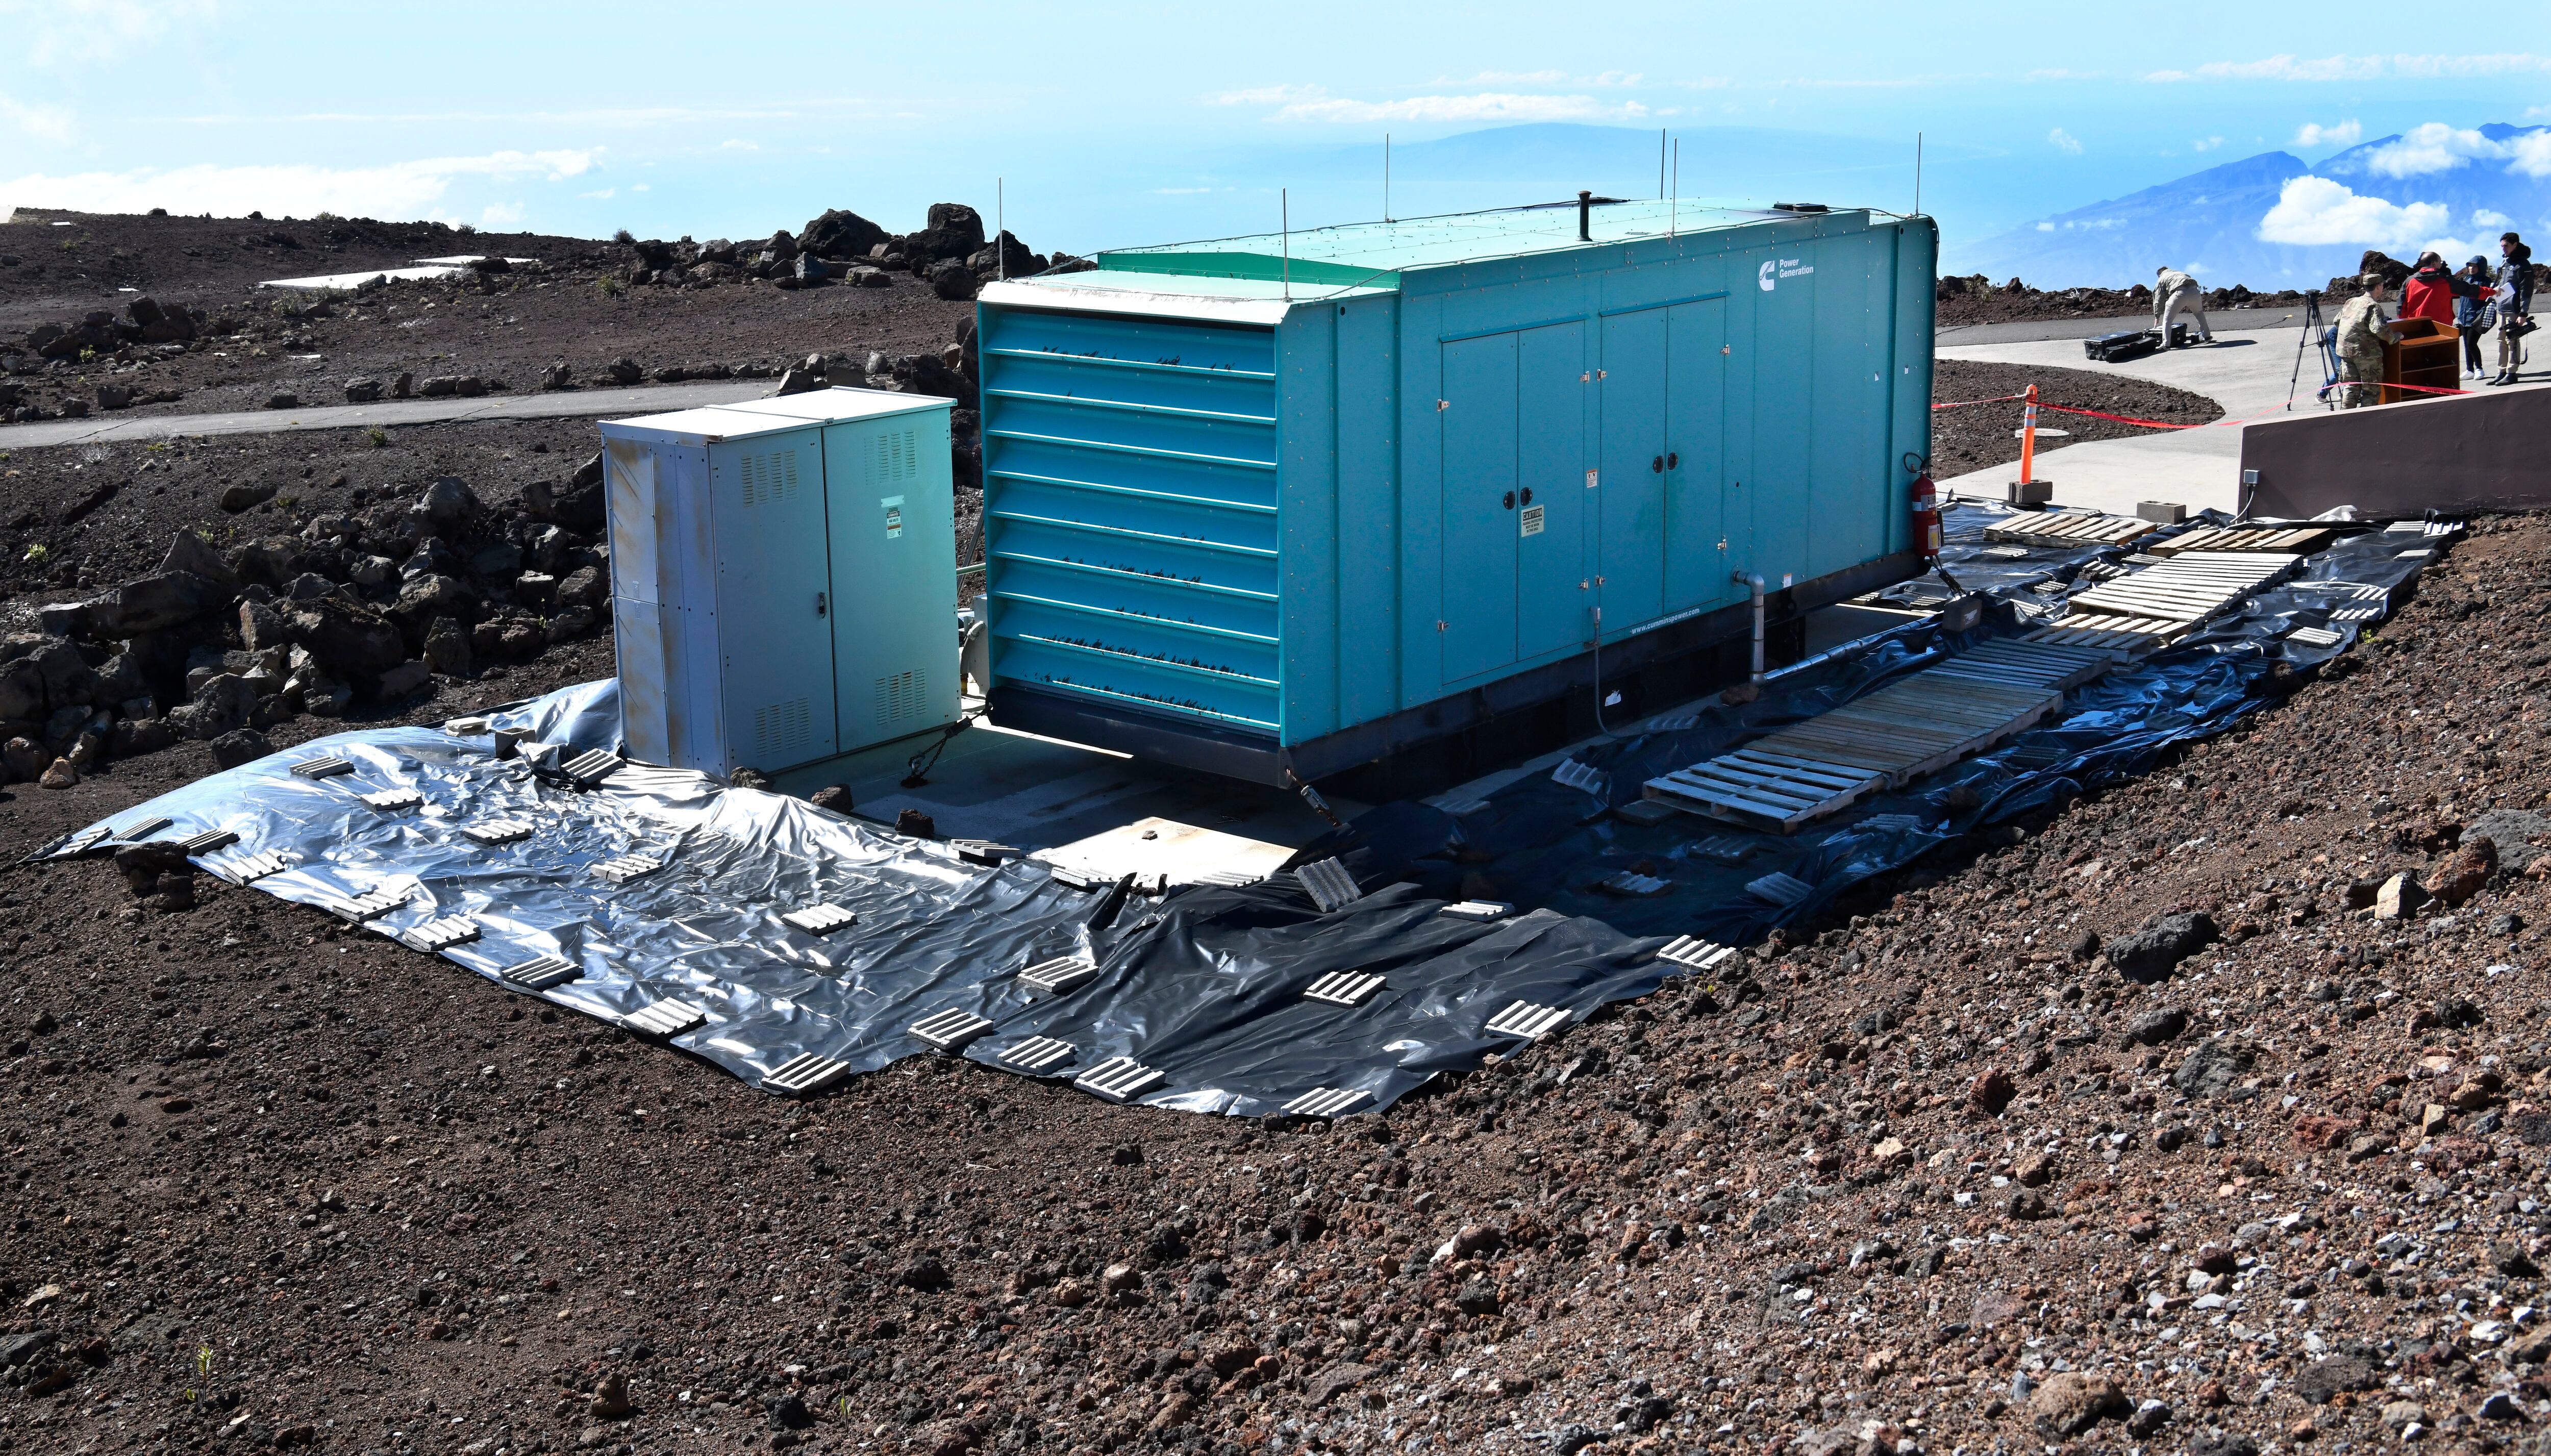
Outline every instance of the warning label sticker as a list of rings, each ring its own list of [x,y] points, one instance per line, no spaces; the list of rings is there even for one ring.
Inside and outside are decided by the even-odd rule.
[[[1520,536],[1530,537],[1542,534],[1545,528],[1545,506],[1533,505],[1523,508],[1520,517]]]

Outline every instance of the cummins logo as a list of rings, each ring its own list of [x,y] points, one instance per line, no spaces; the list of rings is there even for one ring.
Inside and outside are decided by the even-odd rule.
[[[1787,279],[1813,274],[1813,265],[1796,259],[1767,260],[1758,267],[1758,285],[1764,291],[1775,291],[1777,279]]]

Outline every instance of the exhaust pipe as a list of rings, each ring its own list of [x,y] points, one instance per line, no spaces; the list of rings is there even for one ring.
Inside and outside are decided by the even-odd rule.
[[[1734,580],[1750,587],[1750,601],[1752,620],[1751,681],[1758,689],[1765,677],[1765,645],[1766,599],[1765,580],[1759,572],[1734,572]]]
[[[1578,193],[1579,215],[1579,241],[1590,242],[1590,190],[1582,190]]]

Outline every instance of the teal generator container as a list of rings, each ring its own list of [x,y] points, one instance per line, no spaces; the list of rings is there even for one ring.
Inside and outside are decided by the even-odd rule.
[[[1094,270],[986,285],[977,301],[992,714],[1002,724],[1272,783],[1315,780],[1563,699],[1634,714],[1667,685],[1700,691],[1729,639],[1751,634],[1749,572],[1791,614],[1912,575],[1908,488],[1929,452],[1936,229],[1929,218],[1788,206],[1761,209],[1640,202],[1527,208],[1106,253]]]

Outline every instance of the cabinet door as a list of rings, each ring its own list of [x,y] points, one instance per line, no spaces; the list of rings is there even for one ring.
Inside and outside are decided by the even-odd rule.
[[[1601,350],[1599,517],[1597,563],[1598,590],[1605,634],[1617,634],[1660,616],[1664,609],[1666,409],[1668,394],[1668,310],[1654,309],[1605,317]]]
[[[1590,640],[1590,601],[1583,546],[1589,491],[1586,487],[1584,327],[1573,323],[1525,331],[1519,335],[1517,432],[1518,660],[1527,660]]]
[[[821,431],[810,429],[714,445],[709,454],[725,734],[732,764],[770,772],[827,758],[836,753],[832,601]]]
[[[846,753],[953,722],[959,711],[953,490],[947,411],[934,410],[832,425],[824,433],[834,579],[847,599],[836,615],[834,675],[839,685],[838,730]]]
[[[1666,482],[1664,549],[1665,608],[1669,612],[1712,604],[1733,596],[1732,564],[1751,556],[1741,537],[1747,518],[1727,509],[1724,464],[1725,304],[1722,299],[1683,304],[1666,310],[1669,339],[1665,419]]]
[[[1518,491],[1516,415],[1518,351],[1516,335],[1502,334],[1443,344],[1441,358],[1442,403],[1437,414],[1442,437],[1443,676],[1448,684],[1510,665],[1516,658]]]

